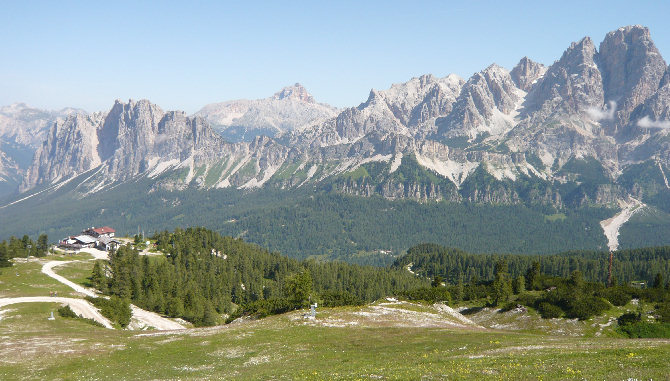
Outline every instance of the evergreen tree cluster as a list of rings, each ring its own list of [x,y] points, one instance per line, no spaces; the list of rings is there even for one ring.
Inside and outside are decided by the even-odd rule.
[[[199,227],[154,234],[157,247],[165,256],[142,256],[130,246],[123,246],[111,253],[109,263],[95,265],[91,278],[92,283],[102,291],[133,303],[143,308],[173,317],[180,317],[199,326],[213,325],[218,321],[220,314],[261,316],[306,307],[309,303],[324,300],[330,305],[359,304],[401,291],[425,285],[429,282],[413,276],[408,272],[395,269],[353,265],[339,262],[320,263],[315,261],[301,261],[270,252],[257,246]]]
[[[20,239],[14,236],[10,237],[9,241],[3,240],[0,244],[0,267],[8,267],[12,265],[10,261],[11,258],[19,257],[23,258],[31,256],[40,257],[46,255],[49,249],[48,238],[46,234],[41,234],[35,242],[27,235],[25,235]]]
[[[412,263],[412,270],[419,275],[427,277],[442,276],[448,283],[456,284],[460,278],[468,279],[494,280],[496,273],[496,264],[503,259],[510,277],[517,277],[526,273],[527,269],[537,262],[535,272],[566,278],[575,271],[579,271],[587,281],[606,282],[608,274],[608,252],[600,251],[574,251],[551,255],[478,254],[472,254],[459,249],[449,248],[434,244],[422,244],[410,248],[406,255],[395,261],[393,268],[404,268]],[[613,273],[618,282],[642,281],[652,285],[656,274],[670,274],[670,246],[622,250],[614,252]]]

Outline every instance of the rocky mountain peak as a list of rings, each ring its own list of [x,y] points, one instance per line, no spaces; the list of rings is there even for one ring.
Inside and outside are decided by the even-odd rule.
[[[616,108],[614,127],[615,131],[628,125],[631,113],[647,99],[655,93],[666,71],[666,64],[652,40],[648,29],[638,25],[620,28],[607,34],[600,46],[598,63],[601,69],[606,102],[615,102]]]
[[[601,73],[596,64],[597,51],[590,37],[585,37],[578,42],[573,42],[567,50],[562,54],[561,58],[549,67],[545,74],[531,90],[526,100],[524,114],[527,115],[542,111],[534,116],[535,123],[540,123],[558,113],[564,115],[581,115],[590,109],[602,109],[604,102],[604,98]]]
[[[570,46],[563,54],[559,60],[558,64],[562,66],[594,65],[595,58],[597,54],[596,48],[591,38],[587,36],[576,42],[572,42]]]
[[[460,93],[456,100],[452,111],[447,117],[436,122],[439,134],[450,136],[467,136],[472,139],[481,133],[497,135],[506,131],[513,125],[510,113],[515,110],[520,99],[521,95],[510,74],[506,69],[494,63],[480,72],[476,73],[464,84]]]
[[[527,57],[523,57],[519,62],[512,70],[510,74],[517,87],[527,92],[530,91],[531,87],[536,83],[538,79],[544,75],[547,69],[544,65],[533,61]]]
[[[278,92],[273,95],[273,98],[277,100],[289,99],[293,99],[309,103],[313,103],[315,102],[313,97],[300,83],[296,83],[292,86],[288,86],[283,88]]]
[[[270,97],[252,100],[235,100],[207,105],[195,114],[204,118],[227,140],[235,142],[244,141],[250,142],[257,136],[264,135],[272,137],[289,131],[300,130],[322,122],[337,115],[338,110],[326,104],[317,103],[314,99],[300,83],[284,88]]]

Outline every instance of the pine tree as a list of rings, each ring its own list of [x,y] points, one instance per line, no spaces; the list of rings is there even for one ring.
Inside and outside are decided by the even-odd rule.
[[[507,273],[508,266],[506,262],[501,260],[496,263],[495,268],[495,279],[493,283],[493,300],[492,302],[494,306],[498,306],[507,301],[512,294],[512,286]]]
[[[663,288],[664,283],[663,280],[663,276],[660,272],[658,273],[657,273],[654,279],[653,287],[658,289]]]
[[[454,301],[459,302],[463,300],[465,292],[464,287],[463,273],[461,272],[459,275],[458,281],[455,290],[454,297]]]
[[[539,290],[541,287],[541,279],[540,264],[538,261],[534,261],[531,266],[526,273],[526,284],[529,290]]]
[[[513,284],[513,290],[514,294],[519,294],[524,292],[525,290],[525,278],[521,275],[518,276],[518,277],[514,279]]]
[[[313,280],[308,270],[304,270],[286,279],[285,287],[285,294],[287,298],[299,306],[304,307],[308,306],[313,286]]]
[[[90,279],[94,287],[99,290],[103,293],[105,293],[107,289],[107,279],[104,274],[100,261],[95,261]]]
[[[0,267],[8,267],[12,266],[12,262],[8,260],[10,259],[10,258],[6,241],[3,240],[0,244]]]
[[[36,256],[42,257],[41,256],[46,256],[48,249],[48,236],[45,234],[40,234],[37,241],[36,246]]]

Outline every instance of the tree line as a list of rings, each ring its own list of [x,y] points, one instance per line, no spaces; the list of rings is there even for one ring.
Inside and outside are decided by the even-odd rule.
[[[524,274],[533,263],[538,262],[542,273],[565,278],[569,277],[574,271],[579,271],[586,280],[592,282],[606,282],[608,275],[608,263],[609,253],[604,251],[572,251],[551,255],[480,254],[472,254],[459,249],[450,248],[435,244],[422,244],[410,248],[407,253],[393,264],[393,268],[405,268],[411,264],[411,270],[421,276],[429,278],[439,276],[449,283],[456,284],[460,278],[468,280],[474,277],[481,280],[492,280],[496,277],[495,266],[501,259],[505,262],[510,274],[515,277]],[[651,285],[657,274],[670,274],[670,246],[620,250],[615,252],[612,272],[616,282],[641,281]]]
[[[321,263],[314,261],[292,259],[231,237],[226,237],[205,228],[197,227],[157,233],[152,238],[164,256],[140,256],[138,251],[129,246],[122,246],[111,252],[109,262],[97,261],[91,275],[91,282],[104,293],[128,300],[143,308],[173,317],[179,317],[198,325],[214,325],[221,314],[238,317],[242,314],[261,316],[307,306],[311,302],[320,302],[329,305],[359,304],[401,291],[428,284],[427,280],[415,277],[408,272],[396,269],[354,265],[338,262]]]
[[[49,248],[48,237],[46,234],[40,234],[35,242],[27,235],[25,235],[20,239],[14,236],[10,237],[9,241],[3,240],[0,244],[0,267],[10,267],[12,264],[9,259],[18,257],[23,258],[31,256],[39,257],[44,256],[47,254]]]

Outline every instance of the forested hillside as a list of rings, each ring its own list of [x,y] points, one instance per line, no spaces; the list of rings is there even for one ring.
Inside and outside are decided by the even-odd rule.
[[[606,247],[606,240],[599,222],[615,214],[613,209],[585,207],[577,209],[556,210],[552,207],[439,202],[420,203],[412,200],[389,200],[379,197],[364,198],[344,195],[322,190],[302,189],[287,191],[262,189],[251,193],[228,189],[170,191],[152,188],[149,182],[139,181],[135,183],[122,184],[112,190],[80,199],[70,197],[75,182],[66,184],[54,195],[39,194],[22,202],[2,209],[0,228],[0,237],[45,234],[56,239],[75,233],[88,226],[112,226],[121,234],[135,235],[139,226],[147,232],[190,226],[205,226],[224,235],[238,237],[289,256],[302,259],[313,256],[324,259],[339,259],[360,264],[389,265],[412,246],[426,242],[432,242],[473,252],[498,253],[546,254],[577,249],[595,250]],[[670,244],[669,237],[658,235],[648,245]],[[626,235],[621,235],[620,242],[624,248],[627,243]]]
[[[468,280],[474,278],[487,281],[495,278],[495,264],[502,260],[506,262],[512,277],[523,275],[534,262],[539,263],[541,272],[551,276],[568,277],[574,271],[580,271],[588,282],[606,282],[608,273],[608,251],[573,251],[552,255],[475,254],[434,244],[423,244],[410,248],[406,255],[398,259],[392,266],[399,269],[409,267],[417,274],[426,277],[440,276],[452,284],[458,282],[459,278]],[[670,246],[616,251],[614,254],[613,277],[620,282],[638,280],[652,283],[657,274],[670,274]]]
[[[109,263],[102,266],[98,263],[93,271],[92,282],[103,292],[130,300],[140,307],[175,317],[180,317],[199,325],[211,325],[216,323],[218,314],[240,312],[263,315],[306,306],[311,301],[323,301],[327,305],[355,304],[372,300],[401,291],[427,285],[429,281],[414,276],[403,270],[359,266],[336,262],[322,263],[295,260],[230,237],[223,237],[217,233],[203,228],[159,232],[155,237],[158,247],[166,256],[140,257],[137,251],[125,245],[110,255]]]

